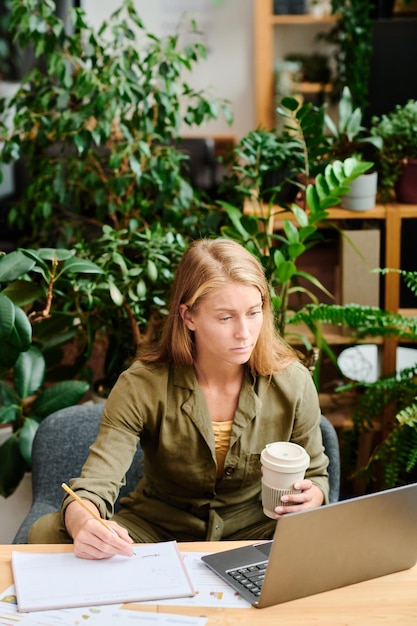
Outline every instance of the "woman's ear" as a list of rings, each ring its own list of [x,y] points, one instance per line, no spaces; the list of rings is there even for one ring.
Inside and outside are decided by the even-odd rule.
[[[179,312],[182,319],[189,330],[194,330],[195,328],[194,319],[193,321],[193,316],[188,307],[186,304],[180,304],[179,308]]]

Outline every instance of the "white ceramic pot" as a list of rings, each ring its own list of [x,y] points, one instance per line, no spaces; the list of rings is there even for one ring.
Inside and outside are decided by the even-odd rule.
[[[364,211],[372,209],[375,205],[376,199],[378,176],[377,172],[373,172],[371,173],[361,175],[350,184],[351,188],[350,191],[341,198],[341,207],[346,209],[358,211]]]

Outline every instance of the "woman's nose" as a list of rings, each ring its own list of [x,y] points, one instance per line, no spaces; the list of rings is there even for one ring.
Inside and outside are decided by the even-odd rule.
[[[250,336],[248,325],[247,321],[244,319],[241,320],[240,319],[235,330],[235,333],[236,337],[241,338],[246,338]]]

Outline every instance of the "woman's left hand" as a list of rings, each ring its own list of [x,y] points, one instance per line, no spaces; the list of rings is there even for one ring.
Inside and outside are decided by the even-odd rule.
[[[304,479],[294,484],[294,489],[300,490],[300,493],[294,494],[283,495],[281,499],[284,505],[275,507],[276,518],[278,519],[284,515],[290,513],[301,511],[320,506],[323,502],[324,499],[322,491],[308,479]]]

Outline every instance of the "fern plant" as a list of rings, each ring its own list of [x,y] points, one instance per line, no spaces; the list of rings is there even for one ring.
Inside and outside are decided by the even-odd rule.
[[[367,462],[356,470],[351,477],[362,477],[368,484],[378,482],[384,487],[389,488],[409,482],[417,467],[417,364],[397,372],[381,377],[373,383],[351,382],[337,388],[339,392],[360,388],[359,400],[353,411],[353,428],[346,440],[347,449],[346,453],[352,463],[356,461],[359,440],[363,433],[371,432],[381,423],[384,415],[391,407],[395,407],[395,416],[383,430],[371,453]],[[337,366],[336,357],[318,329],[320,323],[348,327],[351,331],[353,340],[369,337],[393,338],[401,342],[412,343],[417,341],[417,316],[407,316],[382,310],[376,307],[369,307],[352,304],[346,305],[331,305],[311,303],[296,312],[291,321],[293,325],[305,323],[315,335],[318,347],[326,352]],[[394,270],[385,268],[380,273],[397,272],[415,296],[417,293],[417,271]]]

